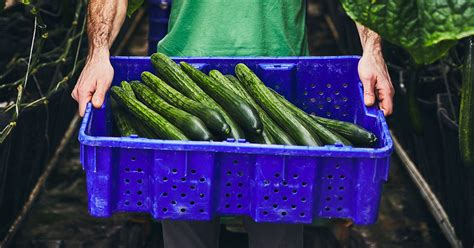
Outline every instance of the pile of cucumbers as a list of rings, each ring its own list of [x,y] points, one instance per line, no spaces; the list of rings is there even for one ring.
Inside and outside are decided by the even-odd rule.
[[[169,57],[161,53],[156,53],[151,56],[152,64],[158,75],[146,71],[141,74],[141,81],[122,82],[120,86],[112,86],[111,91],[111,98],[110,102],[116,126],[120,136],[128,136],[135,134],[141,137],[174,140],[218,141],[230,138],[245,139],[253,143],[313,146],[340,144],[348,146],[373,147],[377,139],[373,133],[355,124],[321,117],[308,114],[265,85],[245,64],[239,63],[235,68],[235,75],[224,75],[217,70],[213,70],[207,75],[185,62],[176,63]]]

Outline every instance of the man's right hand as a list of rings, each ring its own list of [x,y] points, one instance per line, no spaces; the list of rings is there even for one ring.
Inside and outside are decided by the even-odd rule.
[[[71,95],[79,103],[79,113],[81,117],[83,116],[88,102],[92,100],[92,105],[96,108],[100,108],[104,101],[105,95],[111,84],[114,75],[114,71],[109,59],[109,52],[105,50],[101,51],[101,52],[88,56],[86,63]]]

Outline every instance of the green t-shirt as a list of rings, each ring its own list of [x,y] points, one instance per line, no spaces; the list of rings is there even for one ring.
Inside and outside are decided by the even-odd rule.
[[[306,13],[305,9],[306,5],[305,0],[173,0],[169,25],[168,34],[158,43],[158,51],[171,56],[296,56],[308,54],[305,19]]]

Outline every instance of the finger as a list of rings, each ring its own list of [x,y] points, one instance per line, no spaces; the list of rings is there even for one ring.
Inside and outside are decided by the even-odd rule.
[[[93,95],[92,99],[92,103],[95,108],[100,108],[102,105],[104,101],[105,95],[108,89],[107,83],[98,83],[96,90]]]
[[[363,83],[364,95],[364,103],[365,101],[366,106],[372,106],[375,102],[375,88],[376,78],[373,76],[369,76],[367,77],[361,77],[362,85]]]
[[[92,92],[79,92],[79,98],[78,96],[79,102],[78,100],[79,106],[79,113],[82,118],[84,115],[87,104],[91,99],[92,98],[91,93]]]
[[[379,104],[380,109],[383,111],[385,116],[388,116],[392,114],[393,112],[393,94],[391,89],[381,89],[379,92],[378,97],[380,101]]]

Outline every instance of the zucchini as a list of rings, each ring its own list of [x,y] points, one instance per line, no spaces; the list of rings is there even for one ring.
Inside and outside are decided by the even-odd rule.
[[[223,107],[231,117],[235,119],[240,126],[245,130],[252,133],[261,134],[263,127],[258,112],[244,100],[244,99],[202,72],[185,62],[181,62],[180,64],[182,68],[196,83],[200,87]]]
[[[319,145],[318,141],[314,138],[310,131],[302,124],[295,114],[287,110],[283,104],[261,81],[246,65],[239,63],[235,69],[236,74],[247,90],[266,112],[274,120],[293,137],[296,142],[300,145],[315,146]]]
[[[375,134],[356,124],[351,123],[317,116],[313,115],[309,115],[319,123],[325,127],[333,132],[337,133],[344,137],[354,144],[359,146],[363,146],[372,147],[378,139]]]
[[[113,99],[110,99],[111,109],[114,120],[118,131],[119,135],[123,137],[127,137],[138,133],[134,126],[133,126],[131,121],[128,117],[126,112],[124,112]]]
[[[131,89],[131,85],[126,81],[122,81],[120,85],[121,85],[121,87],[124,91],[126,93],[130,95],[131,97],[136,98],[136,97],[132,88]]]
[[[188,138],[177,128],[160,115],[156,113],[150,109],[145,105],[136,99],[132,97],[121,88],[114,85],[111,89],[111,94],[118,104],[120,105],[141,121],[145,123],[153,130],[157,133],[158,137],[163,139],[180,140],[188,140]]]
[[[161,53],[154,53],[151,57],[151,62],[153,66],[157,71],[158,74],[175,88],[186,96],[199,102],[211,108],[218,110],[229,126],[231,130],[229,136],[238,139],[245,138],[243,131],[224,109],[215,101],[200,88],[196,84],[171,58]]]
[[[174,125],[180,129],[184,134],[192,140],[212,140],[213,138],[211,133],[204,124],[199,118],[192,115],[171,105],[157,95],[149,88],[143,84],[137,82],[130,84],[138,99],[153,110],[164,117]]]
[[[210,130],[216,133],[224,136],[230,134],[230,127],[225,121],[221,114],[216,110],[206,106],[187,97],[182,94],[167,84],[162,80],[153,74],[145,71],[141,75],[144,84],[146,85],[162,98],[166,101],[174,106],[194,115],[200,118],[206,125]]]
[[[296,142],[275,123],[268,115],[255,101],[245,89],[239,80],[235,76],[231,75],[224,76],[229,79],[233,86],[229,86],[235,89],[237,94],[238,94],[242,97],[258,111],[264,127],[262,135],[266,132],[274,139],[277,144],[290,145],[296,145]]]
[[[474,49],[473,38],[471,37],[468,41],[466,59],[463,68],[460,111],[459,118],[459,145],[462,159],[465,165],[470,166],[474,169],[474,95],[474,68],[473,63]]]
[[[305,112],[294,105],[282,96],[273,90],[269,89],[274,95],[286,108],[292,112],[307,124],[317,136],[319,136],[324,143],[329,145],[340,144],[350,146],[352,145],[348,140],[341,136],[337,134],[332,132],[320,124],[312,118]]]

